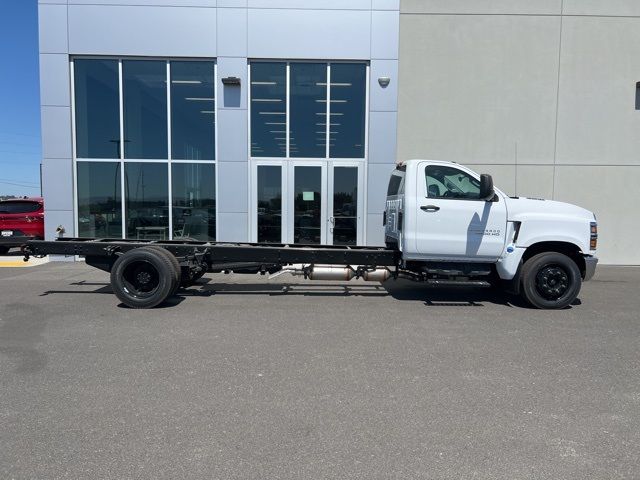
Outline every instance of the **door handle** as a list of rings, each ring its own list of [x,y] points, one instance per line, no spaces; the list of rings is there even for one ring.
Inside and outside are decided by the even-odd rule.
[[[428,212],[436,212],[440,210],[440,207],[433,205],[428,205],[424,206],[420,206],[421,210]]]

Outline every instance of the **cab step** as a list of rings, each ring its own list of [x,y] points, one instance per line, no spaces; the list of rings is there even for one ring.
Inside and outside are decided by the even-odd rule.
[[[467,264],[450,262],[431,262],[424,265],[421,270],[428,275],[434,275],[444,277],[454,277],[458,276],[471,277],[485,277],[491,275],[492,269],[490,264],[472,263]]]

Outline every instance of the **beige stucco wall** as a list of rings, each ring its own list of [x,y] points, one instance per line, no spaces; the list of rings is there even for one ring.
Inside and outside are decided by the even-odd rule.
[[[465,164],[476,170],[493,174],[496,185],[511,194],[550,198],[575,203],[596,212],[600,227],[599,255],[604,264],[640,264],[640,249],[635,247],[636,237],[640,232],[640,213],[637,208],[640,180],[640,111],[635,111],[635,85],[640,79],[640,17],[640,2],[631,0],[403,0],[401,4],[398,136],[398,159],[431,158],[450,160]]]

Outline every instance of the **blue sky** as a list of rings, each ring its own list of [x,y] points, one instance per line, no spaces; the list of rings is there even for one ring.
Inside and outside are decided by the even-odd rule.
[[[3,60],[0,69],[0,195],[40,195],[39,166],[41,161],[38,50],[37,0],[0,0],[0,56]]]

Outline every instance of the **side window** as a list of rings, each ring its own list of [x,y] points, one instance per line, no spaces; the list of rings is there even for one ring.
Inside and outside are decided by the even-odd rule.
[[[389,181],[387,192],[387,196],[394,196],[399,194],[402,181],[403,177],[399,175],[392,174]]]
[[[475,200],[479,199],[480,189],[480,181],[468,174],[462,171],[452,167],[435,165],[428,165],[425,170],[427,193],[428,198],[437,198],[458,199]]]

